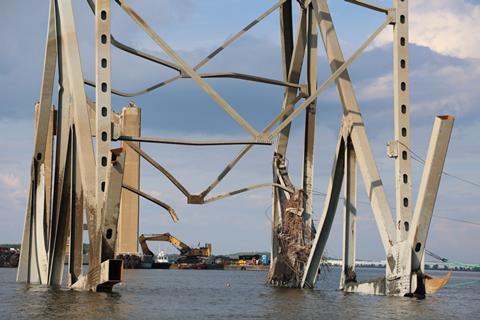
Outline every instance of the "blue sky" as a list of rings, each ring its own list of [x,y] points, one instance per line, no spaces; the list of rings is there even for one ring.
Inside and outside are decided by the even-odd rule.
[[[480,119],[478,112],[480,69],[480,1],[449,0],[411,1],[412,146],[418,154],[425,155],[435,114],[453,114],[457,118],[445,170],[480,183],[480,139]],[[33,133],[33,104],[38,101],[49,0],[0,2],[0,36],[3,48],[0,54],[0,91],[2,98],[0,113],[0,128],[2,133],[0,162],[0,242],[19,242],[21,237]],[[270,190],[262,190],[204,206],[188,206],[181,194],[148,165],[142,165],[142,188],[175,207],[182,221],[174,226],[163,211],[147,202],[141,202],[141,233],[171,232],[189,243],[212,242],[215,254],[244,250],[268,250],[270,243]],[[224,40],[273,5],[276,1],[236,0],[131,1],[130,2],[188,63],[195,64]],[[189,80],[182,80],[172,85],[133,100],[143,108],[143,136],[209,138],[244,138],[245,134],[216,104]],[[350,68],[378,165],[392,206],[394,202],[393,177],[394,162],[386,157],[385,146],[393,137],[392,90],[390,28]],[[281,78],[278,17],[275,12],[201,71],[237,71],[275,78]],[[199,191],[210,183],[239,148],[235,147],[190,149],[182,147],[144,145],[145,149],[175,174],[192,191]],[[281,108],[282,89],[231,80],[208,80],[257,130],[264,126]],[[440,255],[466,262],[480,262],[480,254],[476,245],[480,240],[478,227],[434,218],[427,247]],[[317,160],[315,169],[316,189],[325,192],[337,137],[340,105],[333,86],[320,97],[318,103]],[[354,51],[382,21],[383,16],[341,1],[329,1],[334,20],[346,55]],[[113,86],[124,91],[135,91],[168,77],[172,72],[113,49],[112,65],[114,70]],[[445,176],[441,185],[435,215],[480,222],[478,201],[480,190]],[[219,193],[271,180],[272,147],[256,147],[212,194]],[[369,205],[359,204],[358,258],[383,258],[383,251]],[[93,80],[93,18],[84,1],[74,1],[85,77]],[[117,38],[137,48],[165,57],[161,50],[119,9],[114,9],[113,32]],[[299,185],[303,120],[296,120],[288,160],[295,184]],[[328,255],[339,256],[341,251],[341,215],[339,210],[327,248]],[[319,82],[328,77],[328,68],[323,51],[319,49]],[[423,167],[413,161],[415,196]],[[315,197],[315,220],[319,219],[324,199]],[[119,110],[131,100],[114,98],[115,109]],[[359,184],[360,200],[365,200],[365,193]],[[371,1],[387,7],[391,1]]]

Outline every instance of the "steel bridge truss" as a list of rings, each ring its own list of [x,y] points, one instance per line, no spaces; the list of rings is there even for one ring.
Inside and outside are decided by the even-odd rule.
[[[51,0],[41,93],[36,109],[34,152],[32,158],[30,187],[17,281],[50,285],[61,285],[68,239],[69,254],[68,285],[72,288],[100,291],[109,290],[121,280],[121,261],[114,259],[122,192],[128,191],[151,201],[166,209],[174,221],[178,220],[176,212],[167,204],[141,191],[139,186],[126,183],[124,177],[130,169],[125,161],[127,152],[137,154],[157,169],[175,185],[191,204],[204,204],[255,189],[269,187],[273,189],[272,210],[272,260],[268,281],[270,285],[314,288],[343,185],[345,201],[343,217],[343,264],[339,288],[346,291],[403,296],[426,293],[426,279],[424,272],[424,250],[454,120],[451,116],[436,117],[416,205],[413,207],[410,156],[410,99],[408,37],[408,0],[393,0],[393,8],[385,8],[359,0],[346,1],[385,16],[384,21],[347,60],[343,55],[326,0],[280,0],[194,66],[188,65],[173,48],[140,17],[126,0],[114,1],[169,57],[168,61],[133,48],[117,40],[111,33],[111,0],[86,0],[95,15],[96,81],[84,79],[81,64],[71,0]],[[213,99],[246,132],[248,139],[233,141],[193,141],[144,137],[139,134],[127,134],[125,129],[130,123],[112,109],[112,95],[131,97],[142,95],[184,78],[191,79]],[[388,155],[395,160],[396,216],[394,220],[366,132],[365,125],[347,69],[382,31],[390,25],[393,27],[395,140],[389,144]],[[199,73],[200,69],[265,18],[275,12],[279,12],[283,63],[283,79],[279,80],[235,72]],[[167,169],[141,149],[140,142],[194,146],[243,145],[242,150],[200,194],[192,194]],[[312,223],[316,102],[318,96],[333,83],[337,86],[343,113],[332,171],[320,223],[316,228]],[[207,82],[207,78],[229,78],[284,87],[284,97],[280,112],[259,132]],[[384,279],[359,284],[355,273],[357,168],[362,176],[388,262]],[[111,87],[111,51],[113,47],[176,71],[178,75],[137,92],[122,92]],[[272,182],[259,184],[216,196],[208,196],[254,145],[275,145]],[[302,184],[298,188],[291,183],[286,164],[286,156],[292,121],[305,115],[305,125]],[[320,37],[331,69],[331,75],[318,86],[317,61]],[[82,274],[82,234],[85,219],[90,242],[89,272]],[[54,80],[58,73],[58,109],[52,106]],[[85,92],[85,86],[95,87],[95,102],[90,101]],[[295,27],[293,17],[294,5],[298,5],[300,15]],[[122,148],[111,149],[114,141],[122,141]],[[302,73],[306,75],[306,83],[301,83]]]

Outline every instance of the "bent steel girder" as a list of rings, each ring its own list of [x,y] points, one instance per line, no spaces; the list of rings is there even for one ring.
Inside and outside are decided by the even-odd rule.
[[[45,173],[45,158],[52,158],[46,154],[48,143],[48,132],[51,120],[52,98],[57,57],[57,37],[55,7],[54,1],[52,0],[50,6],[44,60],[44,64],[40,97],[40,101],[38,105],[38,114],[35,126],[34,149],[31,164],[31,177],[28,198],[28,204],[25,218],[24,231],[22,239],[22,248],[17,275],[17,281],[45,284],[47,281],[47,261],[46,253],[48,245],[48,234],[50,226],[50,220],[49,211],[41,213],[37,211],[37,204],[35,199],[40,198],[44,198],[46,203],[48,201],[47,210],[50,209],[50,197],[45,198],[45,186],[51,186],[48,181],[38,179],[39,173],[42,167]],[[40,230],[41,234],[34,232],[34,230]]]
[[[417,294],[421,296],[425,294],[424,278],[422,272],[423,247],[431,216],[433,203],[436,195],[453,122],[452,117],[438,118],[434,128],[429,154],[430,162],[425,169],[415,215],[415,229],[409,233],[409,227],[411,216],[409,212],[409,200],[411,189],[409,182],[410,169],[409,156],[409,117],[408,106],[409,102],[407,57],[408,53],[407,44],[408,30],[405,26],[407,21],[408,1],[395,1],[395,9],[383,10],[369,5],[362,1],[349,1],[387,14],[387,21],[394,25],[394,35],[398,43],[394,44],[395,104],[395,132],[397,140],[395,142],[397,207],[398,228],[394,227],[384,189],[366,135],[363,121],[348,73],[346,68],[336,82],[344,113],[344,136],[351,142],[354,158],[347,152],[345,157],[347,177],[345,181],[346,194],[344,222],[344,231],[343,266],[340,286],[344,291],[404,296]],[[356,169],[348,161],[357,161],[364,181],[387,257],[387,265],[386,276],[383,280],[357,284],[354,270],[355,262],[355,237],[354,212],[352,208],[355,198],[355,179],[350,172]],[[312,0],[332,71],[337,71],[345,64],[330,14],[326,0]],[[313,287],[318,273],[320,261],[328,235],[333,214],[328,215],[328,210],[322,218],[319,231],[316,236],[308,262],[307,270],[302,280],[302,286]],[[431,193],[424,194],[428,184]],[[339,200],[333,198],[333,206]],[[330,198],[327,207],[332,205]]]
[[[72,104],[73,121],[75,125],[75,130],[81,175],[83,192],[84,192],[88,223],[90,242],[91,247],[93,251],[89,256],[91,268],[100,263],[100,226],[101,220],[98,213],[95,191],[97,183],[95,181],[95,160],[93,147],[91,139],[91,131],[87,108],[87,104],[83,82],[83,74],[80,63],[80,56],[74,21],[74,16],[71,1],[67,0],[57,1],[58,10],[57,14],[59,19],[61,32],[61,45],[62,53],[61,60],[65,66],[63,71],[65,80],[67,80],[68,86],[64,90]]]
[[[224,99],[204,80],[200,77],[196,71],[192,68],[152,29],[147,25],[145,21],[141,19],[139,15],[130,7],[126,1],[122,0],[118,0],[117,2],[126,13],[151,37],[153,41],[157,43],[164,51],[168,55],[181,67],[182,71],[189,75],[212,99],[224,109],[227,114],[228,114],[254,138],[258,138],[258,132]]]
[[[279,0],[192,67],[132,9],[127,0],[115,0],[121,9],[161,48],[171,61],[134,48],[116,39],[111,32],[111,0],[86,0],[95,16],[95,81],[84,80],[71,0],[51,0],[40,100],[36,107],[34,149],[21,255],[17,281],[53,285],[62,284],[65,253],[69,253],[68,282],[69,288],[109,292],[121,279],[121,260],[115,260],[122,232],[138,232],[138,216],[122,222],[120,208],[138,210],[139,196],[166,209],[174,223],[179,219],[172,206],[140,189],[140,157],[151,164],[184,195],[188,204],[205,204],[262,188],[272,188],[272,261],[267,281],[269,285],[314,288],[343,187],[344,192],[342,268],[340,290],[392,295],[421,295],[430,290],[423,266],[424,250],[453,124],[453,116],[441,116],[436,119],[416,205],[413,211],[410,154],[410,98],[408,38],[408,0],[393,0],[393,8],[386,8],[361,0],[345,0],[353,5],[385,15],[383,23],[345,60],[326,0]],[[239,125],[249,134],[249,138],[234,140],[192,140],[143,137],[140,130],[140,109],[132,107],[131,117],[114,113],[111,94],[127,97],[138,96],[166,86],[180,79],[192,80]],[[395,184],[396,216],[394,220],[366,132],[365,125],[349,74],[348,69],[388,25],[393,25],[394,129],[395,140],[389,143],[389,156],[395,159]],[[198,71],[268,16],[278,11],[279,17],[283,80],[229,71],[202,73]],[[140,143],[169,144],[191,147],[244,146],[209,185],[198,194],[190,192],[175,176],[140,147]],[[333,83],[337,88],[343,116],[329,184],[319,225],[315,228],[312,223],[317,119],[317,98]],[[261,131],[256,129],[205,80],[211,78],[234,79],[284,88],[281,109]],[[357,283],[356,270],[357,171],[361,173],[387,259],[386,275],[382,280]],[[137,92],[123,92],[112,88],[111,47],[177,72],[175,76]],[[256,184],[214,196],[209,195],[253,147],[273,144],[272,182]],[[296,186],[288,170],[288,154],[291,132],[297,119],[305,113],[300,185]],[[331,73],[322,83],[318,82],[318,43],[323,43]],[[83,228],[84,212],[86,216],[90,245],[88,273],[82,273]],[[57,65],[58,69],[58,110],[51,106]],[[86,97],[85,86],[95,87],[95,99]],[[112,150],[112,143],[121,143],[122,148]],[[126,206],[127,198],[132,200],[132,207]],[[293,14],[298,11],[299,17],[295,21]]]
[[[336,80],[337,88],[343,108],[344,118],[350,130],[350,136],[367,192],[371,202],[373,210],[384,248],[386,253],[390,255],[391,247],[393,244],[395,231],[387,199],[366,133],[364,124],[346,66],[341,72]],[[319,29],[323,40],[329,62],[333,73],[338,72],[342,67],[346,65],[333,24],[329,9],[326,1],[322,0],[313,0],[312,4],[315,10]],[[320,264],[320,260],[323,253],[323,248],[315,249],[316,244],[314,244],[314,248],[311,252],[308,265],[307,270],[302,281],[302,286],[308,286],[312,287],[315,283]],[[379,33],[386,25],[392,21],[389,15],[386,20],[377,30],[360,48],[365,48],[365,44],[369,44]],[[353,56],[357,55],[357,51]]]
[[[81,278],[82,252],[83,213],[84,203],[87,211],[90,245],[90,268],[100,268],[101,212],[97,210],[94,177],[95,166],[88,108],[84,87],[72,7],[70,0],[51,1],[41,98],[37,111],[35,137],[34,159],[32,163],[32,183],[30,189],[22,247],[21,260],[16,281],[52,285],[62,284],[64,259],[67,247],[67,239],[70,238],[69,283],[74,284]],[[59,67],[59,98],[58,111],[55,117],[51,108],[53,84],[57,62]],[[51,160],[53,136],[56,136],[55,165]],[[96,290],[98,282],[87,283],[82,288]],[[53,180],[50,178],[53,167],[55,172]],[[107,130],[110,131],[110,121]]]

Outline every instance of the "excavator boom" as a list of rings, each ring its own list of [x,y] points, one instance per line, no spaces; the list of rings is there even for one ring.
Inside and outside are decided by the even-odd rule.
[[[147,241],[161,241],[170,242],[176,249],[180,251],[180,256],[193,257],[207,257],[211,256],[211,244],[207,244],[203,247],[196,248],[192,248],[174,236],[168,233],[160,234],[145,235],[143,234],[139,236],[139,242],[141,246],[144,255],[154,255],[147,245]]]

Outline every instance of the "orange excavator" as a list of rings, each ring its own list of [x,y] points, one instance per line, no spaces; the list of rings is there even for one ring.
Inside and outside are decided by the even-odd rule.
[[[200,261],[204,258],[210,257],[212,253],[212,247],[210,243],[206,243],[204,247],[192,248],[174,236],[168,233],[158,234],[145,235],[143,234],[139,236],[139,241],[144,255],[149,256],[154,256],[154,254],[149,248],[146,241],[163,241],[171,243],[180,253],[180,257],[176,262],[196,262]]]

